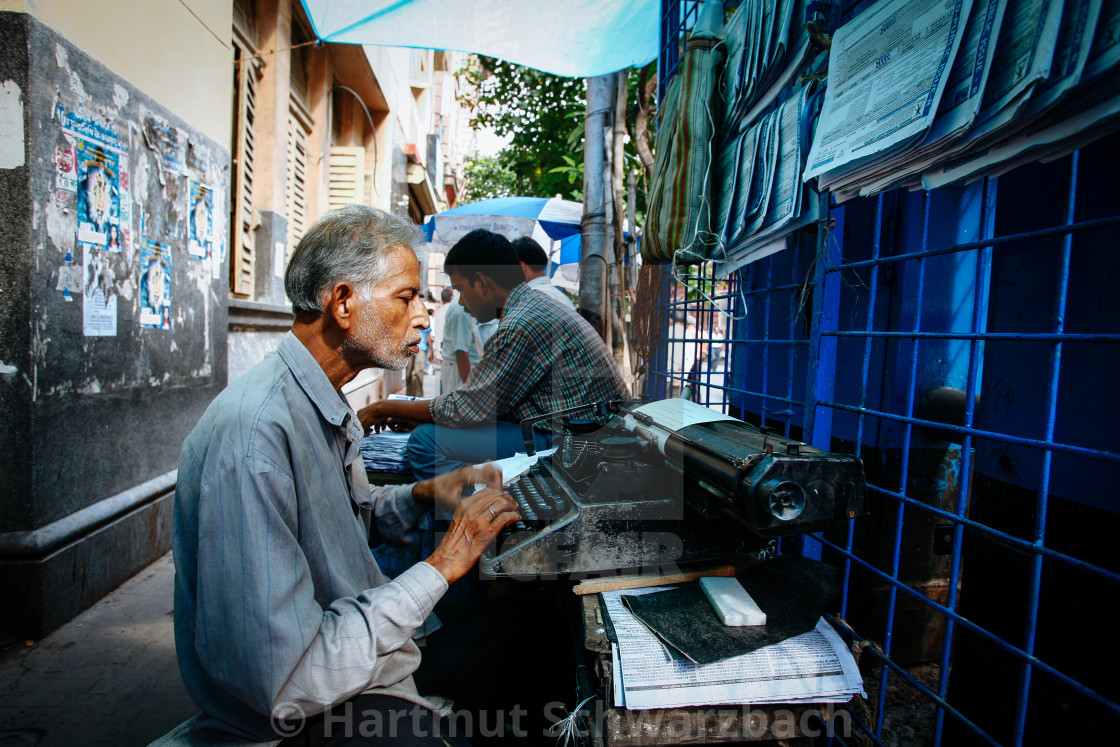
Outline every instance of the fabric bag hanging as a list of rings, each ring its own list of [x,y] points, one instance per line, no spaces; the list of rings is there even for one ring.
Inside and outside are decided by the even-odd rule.
[[[661,107],[649,208],[641,249],[643,259],[651,261],[674,261],[677,265],[696,264],[712,259],[720,242],[714,223],[712,191],[715,120],[712,109],[716,99],[716,82],[726,54],[721,35],[723,23],[722,3],[717,0],[707,0],[687,43],[681,69],[670,83]]]

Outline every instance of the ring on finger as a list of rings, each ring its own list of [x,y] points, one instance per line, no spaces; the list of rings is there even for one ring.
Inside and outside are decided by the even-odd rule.
[[[498,515],[491,506],[487,506],[487,510],[491,513],[492,516],[492,520],[497,518]]]

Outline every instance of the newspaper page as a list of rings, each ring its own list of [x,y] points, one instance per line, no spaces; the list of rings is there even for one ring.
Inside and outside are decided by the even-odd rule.
[[[1078,84],[1091,50],[1095,29],[1100,14],[1101,0],[1074,0],[1067,2],[1062,14],[1056,39],[1055,49],[1049,75],[1037,83],[1032,93],[1025,115],[1036,116],[1053,105],[1068,91]]]
[[[1007,5],[1007,0],[975,0],[960,48],[954,61],[936,118],[927,137],[927,142],[933,143],[937,140],[947,137],[970,125],[979,112],[995,48],[995,39],[1000,29]]]
[[[784,703],[801,701],[822,702],[847,702],[853,694],[862,693],[862,679],[855,661],[839,636],[822,618],[814,630],[744,655],[705,665],[671,658],[653,634],[624,608],[618,597],[663,591],[663,586],[643,589],[603,592],[604,603],[618,636],[618,651],[614,664],[622,697],[615,702],[632,710],[706,705]]]
[[[1105,71],[1112,70],[1120,60],[1120,0],[1103,0],[1095,32],[1090,48],[1089,57],[1082,75],[1083,81],[1088,81]]]
[[[746,203],[745,224],[741,226],[738,238],[749,236],[752,232],[751,226],[755,225],[760,216],[764,216],[767,209],[771,195],[775,161],[777,157],[778,123],[779,111],[775,110],[766,116],[760,123],[760,130],[755,162],[752,169],[752,178]]]
[[[966,133],[978,116],[995,48],[995,40],[1000,28],[1008,0],[975,0],[934,121],[921,148],[909,155],[903,163],[864,171],[858,181],[858,195],[872,195],[903,184],[920,185],[920,174],[957,147],[956,141]],[[846,192],[849,185],[840,185],[836,191]],[[849,197],[854,197],[857,193],[853,191]]]
[[[1120,116],[1120,96],[1112,95],[1051,126],[1039,131],[1021,134],[1004,143],[969,154],[957,161],[935,167],[922,175],[922,186],[926,189],[934,189],[958,180],[980,176],[993,171],[998,166],[1001,173],[1023,162],[1023,154],[1032,154],[1027,160],[1034,160],[1043,154],[1032,152],[1045,148],[1051,158],[1074,149],[1073,141],[1084,143],[1091,140],[1082,136],[1104,121]]]
[[[773,121],[773,158],[760,165],[770,171],[766,186],[768,192],[763,205],[748,223],[745,229],[745,236],[752,236],[766,226],[789,217],[793,212],[798,192],[796,188],[800,183],[800,157],[797,139],[798,96],[792,95],[771,114]]]
[[[831,44],[829,77],[819,126],[810,153],[804,178],[811,178],[846,167],[924,134],[932,124],[973,0],[886,0],[872,6],[836,31]]]
[[[747,207],[756,159],[761,124],[755,124],[740,135],[736,148],[736,174],[727,217],[722,235],[728,243],[733,241],[741,230],[746,218]]]
[[[1033,83],[1049,74],[1057,32],[1062,11],[1062,0],[1021,0],[1010,5],[999,33],[989,83],[982,106],[985,113],[993,113],[1005,108],[1008,103],[1022,93]]]

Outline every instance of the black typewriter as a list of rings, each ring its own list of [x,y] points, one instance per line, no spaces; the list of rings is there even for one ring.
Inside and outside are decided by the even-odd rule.
[[[825,452],[776,435],[682,398],[652,402],[618,401],[598,403],[523,422],[528,454],[532,454],[532,429],[546,421],[560,437],[554,454],[539,457],[532,467],[506,487],[518,504],[521,520],[506,528],[479,561],[483,574],[494,576],[537,576],[670,567],[727,560],[755,553],[776,537],[820,531],[833,522],[866,514],[867,500],[862,462],[855,456]]]

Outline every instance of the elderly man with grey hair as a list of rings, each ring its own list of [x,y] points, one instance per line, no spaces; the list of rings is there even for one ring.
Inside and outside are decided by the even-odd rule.
[[[400,369],[416,351],[421,329],[428,327],[428,314],[419,293],[418,230],[410,221],[357,204],[329,213],[300,240],[287,268],[285,284],[296,320],[276,351],[226,389],[213,402],[182,446],[174,511],[175,628],[179,665],[187,688],[202,711],[191,732],[191,743],[373,744],[390,738],[405,744],[446,744],[434,706],[418,693],[412,676],[421,659],[416,640],[432,629],[431,611],[450,583],[464,576],[501,529],[518,519],[513,500],[502,492],[498,470],[468,468],[417,484],[370,489],[359,453],[362,429],[339,389],[366,367]],[[368,547],[371,532],[385,541],[416,541],[418,520],[435,502],[455,513],[449,530],[432,555],[390,581],[381,573]],[[492,486],[461,499],[464,485]]]

